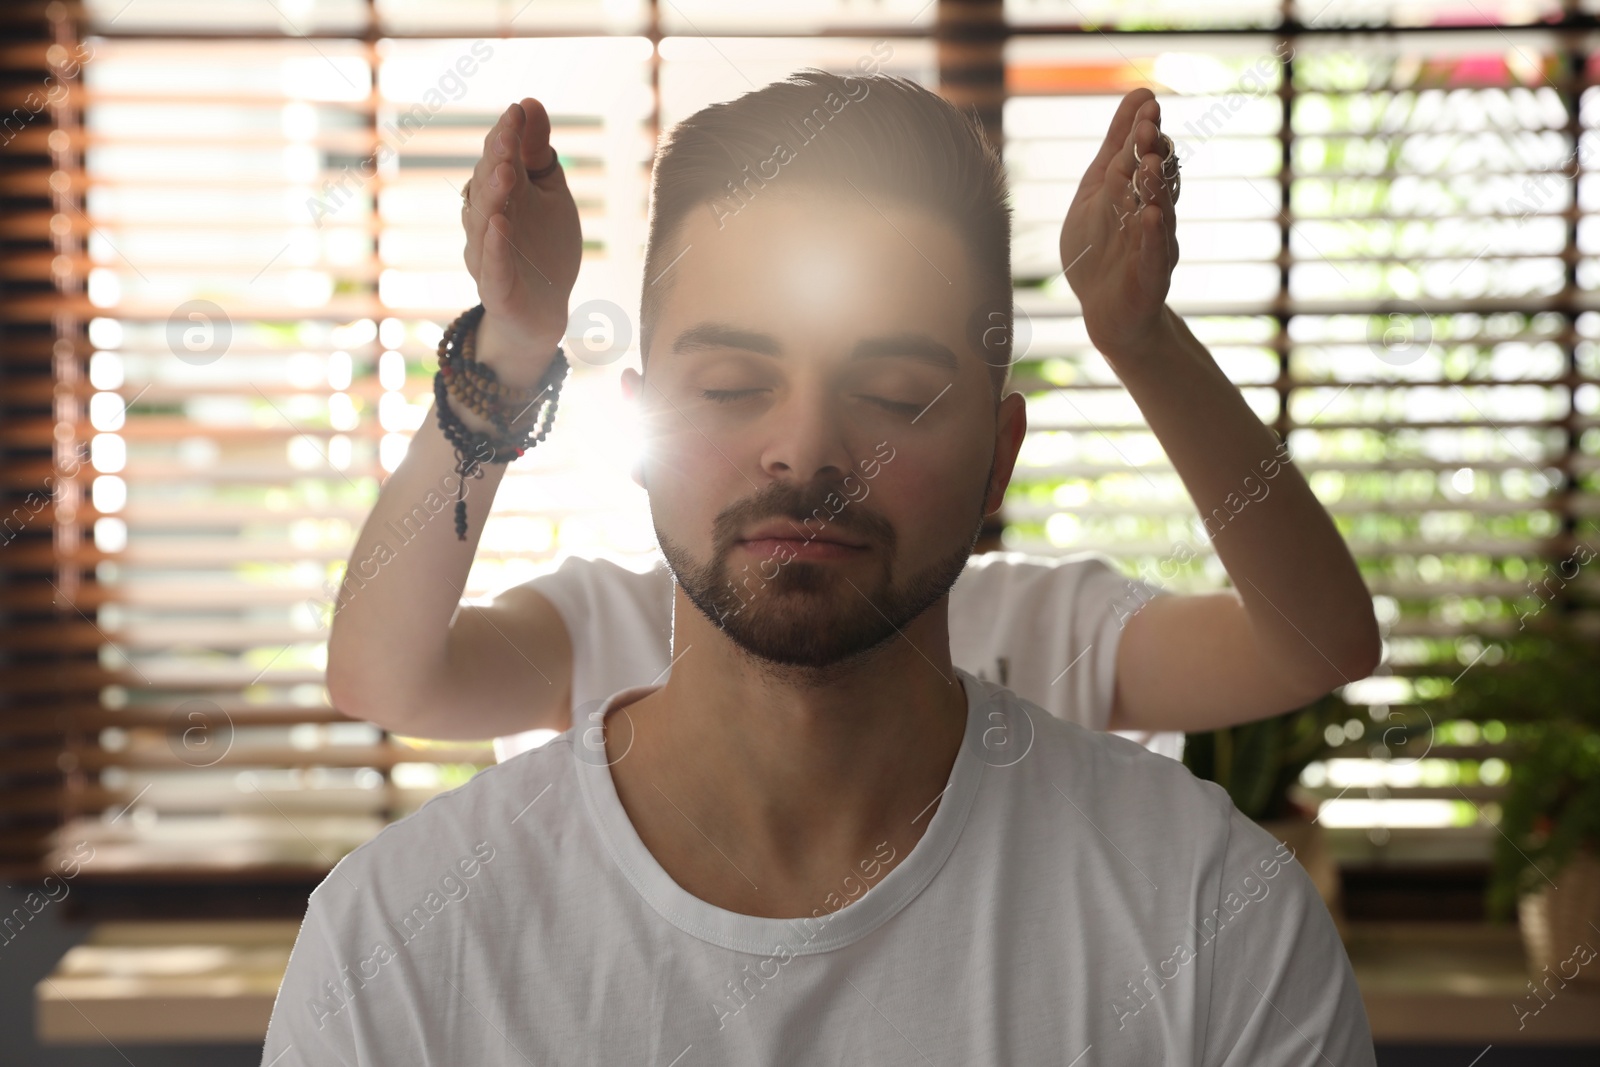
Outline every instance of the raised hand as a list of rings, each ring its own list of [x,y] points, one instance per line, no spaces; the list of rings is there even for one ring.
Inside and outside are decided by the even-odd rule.
[[[478,358],[494,365],[504,381],[527,385],[541,377],[567,327],[569,297],[581,262],[582,238],[577,209],[560,166],[534,181],[527,171],[540,171],[556,160],[549,117],[540,101],[530,97],[509,106],[486,136],[462,204],[462,221],[466,236],[464,257],[486,311],[478,330]]]
[[[1099,152],[1082,179],[1061,230],[1060,251],[1067,279],[1082,306],[1089,340],[1111,362],[1145,350],[1159,339],[1168,320],[1165,302],[1178,253],[1171,183],[1162,178],[1165,145],[1160,137],[1160,106],[1151,90],[1143,87],[1129,92],[1120,103]],[[1132,186],[1136,173],[1140,197],[1136,197]]]

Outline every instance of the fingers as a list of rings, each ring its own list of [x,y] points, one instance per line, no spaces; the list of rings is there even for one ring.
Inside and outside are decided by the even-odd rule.
[[[1138,196],[1134,190],[1134,180],[1138,176],[1136,148],[1139,126],[1143,124],[1142,120],[1137,124],[1131,126],[1124,140],[1122,149],[1114,156],[1106,171],[1105,189],[1119,218],[1119,228],[1139,224],[1141,211],[1141,195],[1145,204],[1149,200],[1144,186],[1140,184]]]
[[[1108,180],[1130,181],[1146,152],[1161,151],[1159,136],[1159,105],[1151,102],[1140,110],[1130,125],[1121,147],[1108,166]]]
[[[1163,185],[1160,172],[1161,157],[1152,153],[1141,150],[1132,155],[1137,164],[1132,168],[1131,182],[1137,193],[1138,200],[1143,204],[1157,203]]]
[[[1142,284],[1147,292],[1163,292],[1177,261],[1176,219],[1172,194],[1172,184],[1163,175],[1164,155],[1152,152],[1142,156],[1135,179],[1145,201],[1138,213],[1139,262],[1138,269]],[[1158,152],[1165,146],[1157,145]]]
[[[500,211],[515,188],[516,168],[511,164],[521,155],[518,142],[520,121],[514,118],[516,105],[511,105],[485,135],[483,152],[475,166],[471,187],[471,204],[482,217],[477,222],[480,232],[492,215]]]
[[[1118,220],[1118,230],[1130,230],[1138,272],[1146,287],[1156,292],[1156,283],[1169,275],[1177,256],[1175,219],[1171,182],[1166,176],[1168,147],[1160,132],[1160,104],[1148,96],[1133,109],[1129,122],[1121,147],[1106,166],[1104,191]]]
[[[485,229],[478,279],[479,298],[487,305],[497,300],[502,301],[509,297],[515,285],[515,265],[512,260],[513,252],[510,235],[510,222],[506,215],[501,213],[495,215]]]
[[[462,210],[462,219],[467,241],[464,257],[470,270],[477,274],[491,219],[506,212],[512,196],[527,179],[513,162],[521,157],[517,131],[520,127],[520,115],[516,105],[510,105],[485,135],[483,151],[475,166],[468,190],[469,196]]]
[[[529,183],[521,163],[523,152],[523,134],[524,116],[519,104],[511,104],[503,116],[503,127],[494,146],[497,156],[497,162],[491,173],[491,186],[498,197],[501,210],[508,214],[512,214],[512,207],[519,193],[523,192]]]
[[[513,219],[519,216],[517,206],[530,186],[523,164],[527,116],[523,105],[514,103],[508,107],[499,124],[500,129],[490,144],[496,161],[490,173],[490,184],[497,200],[492,209],[485,234],[480,287],[483,292],[508,297],[516,283],[516,264],[512,258],[516,254]]]
[[[521,151],[519,135],[523,117],[516,104],[508,107],[484,136],[482,153],[475,165],[462,209],[462,221],[467,239],[463,259],[479,284],[481,297],[509,289],[507,257],[509,250],[507,238],[496,226],[508,226],[506,215],[513,194],[528,183],[519,166]]]
[[[1149,88],[1138,88],[1127,93],[1118,106],[1101,147],[1090,167],[1091,171],[1100,172],[1112,164],[1119,153],[1127,148],[1127,141],[1135,122],[1135,116],[1143,107],[1156,99],[1154,93]]]
[[[1169,235],[1175,234],[1175,205],[1176,145],[1168,142],[1160,132],[1158,125],[1149,125],[1150,151],[1140,153],[1135,179],[1139,193],[1145,202],[1159,207]]]
[[[521,127],[521,160],[524,170],[539,171],[549,166],[556,159],[556,152],[551,141],[551,122],[545,107],[535,98],[528,97],[521,100],[520,109],[524,117]],[[558,184],[564,182],[564,177],[560,176],[560,167],[540,180],[537,184],[553,183]]]
[[[1160,130],[1159,102],[1149,101],[1139,108],[1122,150],[1109,165],[1106,176],[1112,200],[1120,214],[1140,210],[1149,205],[1159,205],[1170,235],[1175,226],[1174,201],[1176,147]]]
[[[490,169],[490,186],[502,206],[519,189],[519,179],[525,180],[520,166],[522,117],[518,105],[513,104],[503,113],[489,147],[494,162]]]
[[[462,219],[468,242],[467,260],[470,268],[475,257],[475,250],[481,251],[481,243],[490,217],[499,211],[504,203],[505,194],[494,185],[494,172],[504,157],[503,133],[508,113],[502,113],[500,120],[485,133],[483,149],[475,165],[468,187],[469,195],[462,208]]]
[[[1171,207],[1148,202],[1141,212],[1138,270],[1142,287],[1148,292],[1165,294],[1176,260],[1176,242],[1170,226]]]

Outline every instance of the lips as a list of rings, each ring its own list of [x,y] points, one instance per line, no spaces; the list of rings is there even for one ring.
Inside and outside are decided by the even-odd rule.
[[[768,541],[823,542],[854,548],[868,547],[865,543],[833,531],[826,527],[814,534],[799,520],[777,520],[764,523],[747,532],[739,540],[743,542]]]

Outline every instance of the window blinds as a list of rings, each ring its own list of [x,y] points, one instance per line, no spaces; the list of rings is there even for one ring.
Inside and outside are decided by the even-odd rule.
[[[442,325],[473,298],[460,258],[457,191],[503,103],[531,92],[547,101],[585,227],[586,256],[573,301],[604,355],[576,363],[556,435],[510,471],[467,585],[472,597],[515,583],[565,552],[645,555],[653,548],[643,496],[625,475],[630,446],[615,383],[637,299],[650,152],[656,132],[682,116],[808,64],[849,71],[866,54],[991,116],[1004,143],[1017,211],[1018,387],[1029,393],[1033,428],[1007,505],[1008,547],[1049,554],[1100,549],[1134,573],[1176,588],[1211,588],[1225,578],[1172,468],[1106,364],[1089,350],[1055,251],[1061,214],[1122,93],[1154,83],[1186,166],[1172,299],[1263,419],[1279,430],[1358,555],[1387,630],[1384,676],[1349,688],[1353,717],[1306,785],[1327,800],[1323,821],[1401,847],[1410,823],[1456,829],[1468,853],[1487,834],[1496,790],[1496,738],[1440,723],[1407,746],[1377,748],[1391,719],[1481,658],[1530,611],[1572,612],[1593,601],[1592,574],[1547,599],[1532,582],[1596,530],[1599,379],[1592,104],[1588,33],[1556,27],[1472,28],[1452,4],[1307,6],[1286,19],[1281,4],[807,3],[769,9],[710,2],[203,3],[113,2],[8,8],[24,42],[6,46],[8,109],[59,76],[55,99],[4,133],[3,489],[13,519],[1,555],[6,715],[0,765],[3,862],[25,869],[61,824],[60,848],[93,841],[96,871],[320,869],[492,757],[486,746],[418,743],[342,718],[322,689],[328,605],[359,525],[428,406],[432,351]],[[1529,8],[1477,4],[1487,17],[1525,20]],[[84,56],[78,77],[51,74]]]

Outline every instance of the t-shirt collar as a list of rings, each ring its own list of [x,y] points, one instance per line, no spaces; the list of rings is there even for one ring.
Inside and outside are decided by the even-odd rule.
[[[858,940],[898,913],[926,887],[950,855],[966,820],[986,764],[981,751],[986,720],[983,706],[995,697],[996,689],[959,668],[954,669],[968,699],[964,735],[946,787],[924,833],[910,853],[856,900],[832,911],[820,900],[813,917],[777,918],[744,915],[713,905],[689,893],[675,882],[644,845],[619,800],[609,766],[601,725],[609,712],[659,689],[659,685],[629,688],[614,695],[585,722],[572,724],[572,746],[576,773],[586,809],[609,854],[636,891],[662,917],[686,933],[723,948],[764,955],[786,952],[795,955],[825,952]]]

